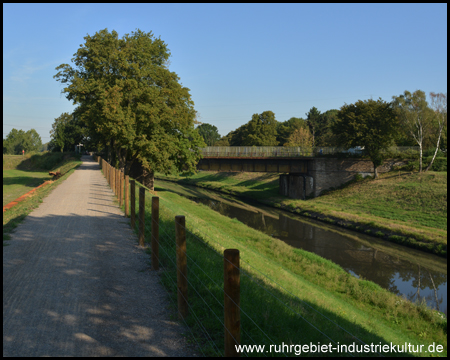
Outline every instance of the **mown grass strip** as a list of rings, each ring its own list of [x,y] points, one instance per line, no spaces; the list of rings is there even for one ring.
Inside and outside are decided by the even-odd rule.
[[[292,247],[247,227],[236,220],[227,218],[200,204],[196,204],[173,193],[166,192],[158,185],[161,206],[160,213],[160,262],[165,270],[161,272],[162,281],[169,291],[170,296],[176,298],[176,271],[174,265],[175,248],[174,215],[185,215],[188,232],[187,243],[190,309],[195,315],[189,316],[187,322],[197,336],[196,341],[203,344],[203,351],[208,355],[218,355],[217,350],[223,349],[223,326],[218,319],[223,319],[223,249],[228,248],[238,248],[241,252],[243,274],[241,278],[242,344],[281,344],[328,343],[332,340],[341,344],[359,343],[358,338],[368,344],[410,343],[416,345],[433,343],[442,344],[446,348],[446,321],[438,312],[427,309],[424,304],[413,304],[381,288],[372,282],[356,279],[335,264],[316,255]],[[151,205],[146,205],[146,241],[149,241],[151,228]],[[151,204],[150,195],[147,194],[146,204]],[[204,335],[203,327],[207,330],[208,336]],[[201,326],[195,320],[196,316],[201,322]],[[332,353],[326,355],[349,355]],[[351,335],[343,331],[340,327],[348,331]]]
[[[40,185],[47,180],[51,179],[51,176],[46,172],[25,171],[12,169],[10,170],[3,170],[3,206],[16,199],[30,190]]]
[[[35,191],[32,196],[22,201],[10,209],[9,209],[3,213],[3,244],[5,247],[5,240],[10,240],[10,234],[25,218],[29,213],[40,205],[45,197],[57,186],[69,176],[76,168],[82,164],[82,162],[78,160],[68,160],[58,166],[60,170],[64,175],[59,179],[50,184]]]

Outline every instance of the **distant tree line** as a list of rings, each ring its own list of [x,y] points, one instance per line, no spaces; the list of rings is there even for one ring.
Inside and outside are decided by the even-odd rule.
[[[34,128],[28,131],[18,130],[13,128],[3,141],[3,154],[14,155],[21,155],[23,150],[25,153],[36,152],[41,151],[42,145],[41,137]]]
[[[447,94],[439,93],[430,93],[431,103],[427,102],[425,92],[418,90],[413,93],[406,91],[401,95],[393,97],[391,102],[386,102],[381,99],[361,101],[349,105],[345,104],[338,110],[334,109],[321,113],[316,107],[312,107],[305,118],[293,117],[283,122],[278,122],[275,118],[275,114],[271,111],[265,111],[260,114],[254,114],[249,122],[232,131],[221,138],[216,127],[209,124],[202,124],[196,129],[209,146],[288,146],[311,147],[351,147],[360,146],[364,147],[365,152],[374,163],[375,177],[377,177],[376,169],[382,162],[382,151],[393,145],[402,146],[419,146],[419,171],[422,171],[422,156],[424,149],[435,149],[433,158],[424,171],[430,168],[439,150],[446,153],[447,145]]]

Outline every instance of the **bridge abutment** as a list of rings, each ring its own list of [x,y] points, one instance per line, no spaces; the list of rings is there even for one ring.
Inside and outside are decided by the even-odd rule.
[[[364,159],[318,157],[314,158],[243,158],[232,157],[215,158],[202,158],[198,165],[198,169],[209,171],[234,171],[257,172],[271,172],[280,173],[279,184],[279,193],[290,198],[297,199],[302,199],[319,196],[325,190],[338,187],[349,181],[353,180],[356,174],[361,174],[363,177],[368,176],[373,176],[374,172],[372,161]],[[390,171],[393,165],[400,163],[394,160],[386,160],[378,169],[379,173]]]
[[[306,174],[281,174],[279,180],[279,193],[284,196],[295,199],[306,199],[314,194],[314,178]]]

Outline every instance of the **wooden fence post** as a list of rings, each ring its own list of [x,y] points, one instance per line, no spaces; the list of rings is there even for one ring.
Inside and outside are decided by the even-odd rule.
[[[131,180],[130,183],[130,189],[131,215],[130,213],[131,221],[131,226],[133,230],[135,227],[135,201],[136,203],[135,196],[135,180]]]
[[[143,248],[145,245],[145,224],[144,220],[145,214],[145,190],[142,186],[139,189],[139,243]]]
[[[235,249],[226,249],[224,252],[224,323],[225,327],[224,334],[225,335],[224,342],[225,357],[236,357],[241,355],[236,350],[235,345],[240,345],[240,279],[239,256],[239,250]]]
[[[124,201],[123,200],[123,194],[124,178],[124,174],[121,169],[119,172],[120,177],[119,186],[119,195],[120,199],[119,202],[119,206],[122,207]]]
[[[152,224],[151,228],[152,234],[151,240],[152,260],[152,270],[159,270],[159,197],[152,197]]]
[[[112,174],[111,178],[112,182],[111,187],[113,191],[114,196],[115,194],[115,168],[112,166],[111,165]]]
[[[125,216],[128,217],[129,215],[129,194],[129,177],[127,174],[125,177],[125,186],[124,184],[125,190],[124,188],[125,196]]]
[[[117,200],[119,200],[119,196],[118,192],[119,188],[119,169],[114,168],[115,174],[114,183],[115,181],[115,194],[117,198]]]
[[[188,314],[188,297],[187,274],[186,240],[185,221],[185,216],[175,216],[176,236],[176,246],[177,244],[176,252],[177,274],[178,302],[179,315],[181,319],[185,319]]]

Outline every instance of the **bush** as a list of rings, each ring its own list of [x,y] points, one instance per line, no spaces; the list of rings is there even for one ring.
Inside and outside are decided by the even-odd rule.
[[[436,171],[447,172],[447,158],[445,157],[436,157],[430,170],[432,171]],[[419,169],[419,160],[417,159],[418,160],[411,161],[406,165],[402,166],[404,167],[399,168],[399,170],[410,171],[418,171]],[[432,160],[432,156],[427,156],[429,157],[423,157],[422,162],[423,169],[425,169],[431,161]]]

